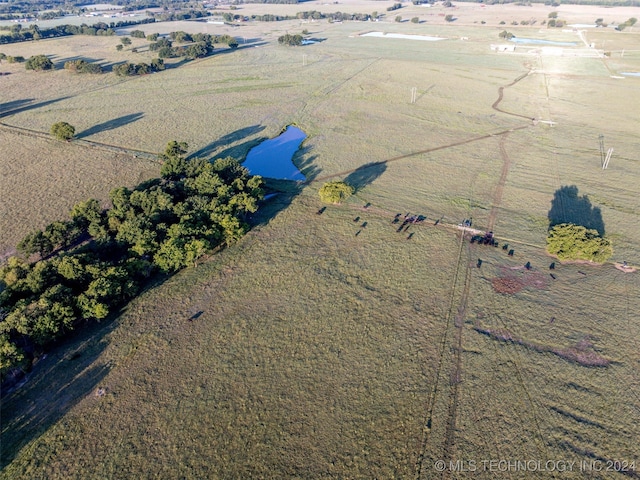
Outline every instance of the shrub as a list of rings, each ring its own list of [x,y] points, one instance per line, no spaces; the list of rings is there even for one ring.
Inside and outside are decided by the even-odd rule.
[[[551,255],[555,255],[561,260],[585,260],[599,263],[603,263],[611,257],[613,253],[613,249],[610,240],[600,236],[596,230],[569,223],[564,223],[555,226],[550,230],[547,239],[547,250]]]
[[[52,135],[58,139],[67,141],[72,139],[75,133],[75,127],[66,122],[58,122],[53,124],[50,130],[51,135]]]
[[[329,182],[324,184],[319,191],[319,195],[322,202],[333,204],[338,204],[342,201],[350,197],[354,192],[354,188],[342,181],[335,181],[333,182]]]

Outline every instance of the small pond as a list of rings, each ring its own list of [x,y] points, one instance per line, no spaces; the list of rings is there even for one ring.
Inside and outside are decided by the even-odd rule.
[[[535,44],[544,45],[565,46],[574,46],[577,44],[574,42],[562,42],[546,40],[534,39],[514,37],[509,40],[512,42],[523,44]]]
[[[303,131],[296,127],[292,126],[288,126],[285,131],[278,136],[272,139],[266,140],[250,150],[245,160],[242,165],[247,168],[252,175],[259,175],[266,178],[281,179],[299,181],[305,181],[306,177],[297,169],[292,160],[294,154],[298,150],[306,135]]]

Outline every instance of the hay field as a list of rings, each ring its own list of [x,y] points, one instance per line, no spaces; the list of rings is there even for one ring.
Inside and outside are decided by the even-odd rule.
[[[453,472],[448,462],[495,460],[579,461],[635,461],[638,475],[640,424],[638,322],[640,277],[605,266],[557,264],[553,272],[543,248],[554,194],[567,185],[577,187],[576,205],[600,208],[606,233],[614,239],[614,260],[638,264],[639,217],[635,96],[640,78],[613,79],[610,72],[640,71],[640,60],[633,57],[577,58],[491,53],[489,45],[497,42],[497,27],[377,23],[374,30],[447,36],[447,41],[425,42],[357,37],[363,24],[321,24],[308,30],[325,41],[296,50],[277,46],[273,38],[168,71],[73,95],[51,104],[2,118],[5,124],[44,132],[62,113],[74,118],[89,140],[158,152],[170,138],[189,141],[192,153],[241,155],[262,138],[274,136],[287,124],[295,123],[310,135],[295,160],[312,179],[295,195],[281,194],[263,207],[254,221],[258,226],[235,246],[145,292],[112,321],[48,354],[19,391],[3,399],[2,459],[6,464],[0,478],[102,478],[106,477],[219,478],[590,478],[577,464],[568,472]],[[338,178],[360,184],[356,197],[319,215],[318,191],[324,180]],[[492,227],[499,241],[516,252],[470,243],[455,226],[468,217],[478,229]],[[635,33],[588,32],[588,39],[633,49]],[[398,233],[394,215],[425,214],[427,221]],[[608,170],[600,169],[599,134],[615,151]],[[115,118],[136,118],[113,129],[90,129]],[[576,33],[552,32],[556,41],[577,41]],[[599,473],[602,478],[628,478],[624,473]],[[54,72],[50,82],[63,81],[67,72]],[[438,459],[448,463],[444,473],[435,470]],[[80,146],[51,143],[69,152]],[[379,4],[367,1],[362,8],[380,10]],[[554,128],[530,119],[557,121]],[[28,182],[18,169],[13,182]],[[535,26],[524,34],[541,39]],[[417,88],[417,101],[409,102],[412,87]],[[15,71],[25,82],[36,77]],[[24,152],[44,146],[23,144]],[[237,29],[268,29],[260,24]]]

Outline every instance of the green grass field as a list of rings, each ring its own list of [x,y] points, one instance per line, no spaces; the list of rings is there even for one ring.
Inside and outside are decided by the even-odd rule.
[[[191,153],[243,156],[255,144],[294,122],[309,135],[295,161],[314,180],[265,203],[254,219],[256,227],[237,244],[147,290],[112,320],[90,328],[39,360],[23,386],[2,398],[2,479],[171,478],[563,478],[637,478],[640,474],[639,277],[606,265],[558,264],[552,272],[544,248],[552,200],[561,187],[576,186],[576,202],[562,205],[565,214],[588,215],[579,205],[599,208],[606,233],[613,239],[615,261],[638,265],[639,223],[637,106],[640,78],[610,78],[623,71],[640,71],[640,57],[618,53],[602,59],[492,53],[488,45],[498,42],[496,26],[427,24],[316,24],[306,27],[324,42],[302,48],[277,47],[272,29],[266,45],[246,48],[125,82],[111,75],[78,78],[64,71],[41,74],[23,72],[13,64],[5,102],[35,99],[33,108],[0,117],[3,150],[1,243],[6,250],[25,232],[63,216],[72,203],[91,195],[106,201],[108,189],[156,174],[158,165],[132,151],[160,152],[168,140],[188,141]],[[360,185],[355,197],[318,215],[318,190],[325,179],[346,179]],[[587,471],[576,462],[571,471],[493,471],[482,461],[590,462],[602,471]],[[59,143],[32,132],[47,132],[52,122],[67,120],[87,135],[76,143]],[[435,43],[350,36],[364,30],[441,35],[450,39]],[[588,40],[634,50],[640,38],[635,32],[592,31]],[[477,229],[493,228],[501,248],[474,244],[455,226],[467,217]],[[47,42],[61,57],[80,40],[97,53],[107,39],[86,37]],[[428,219],[399,233],[393,216],[410,212]],[[599,134],[614,152],[608,170],[601,169]],[[42,53],[42,45],[15,45],[6,54]],[[634,472],[607,472],[607,461],[621,461],[613,467],[636,465]],[[450,471],[457,462],[475,463],[476,472]],[[576,33],[553,31],[553,40],[576,41]],[[518,27],[529,36],[543,39],[537,28]],[[118,147],[123,151],[92,147],[91,142]],[[437,460],[447,461],[444,473],[436,469]],[[556,121],[554,127],[530,119]],[[500,285],[518,287],[501,294]]]

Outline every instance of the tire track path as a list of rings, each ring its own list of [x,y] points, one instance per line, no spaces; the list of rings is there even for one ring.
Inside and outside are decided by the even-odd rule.
[[[425,154],[447,149],[483,140],[494,137],[508,134],[512,132],[528,128],[532,125],[525,125],[494,133],[491,133],[479,136],[453,143],[409,153],[372,163],[372,167],[377,167],[381,164],[386,164]],[[363,167],[361,166],[357,168],[319,177],[301,183],[310,185],[311,183],[325,181],[333,178],[346,176],[358,170],[362,171]]]
[[[426,457],[431,446],[437,440],[433,438],[433,426],[435,406],[441,394],[441,384],[444,380],[446,364],[453,359],[453,367],[449,381],[450,389],[449,394],[447,426],[445,432],[445,441],[441,458],[446,461],[453,443],[458,399],[459,385],[461,377],[462,360],[461,356],[463,316],[470,283],[470,269],[468,263],[468,255],[465,255],[465,234],[463,230],[460,237],[456,267],[451,286],[451,292],[445,324],[445,329],[440,342],[440,354],[432,391],[427,402],[427,413],[423,425],[421,447],[416,464],[416,479],[421,480],[424,476],[431,478],[426,472],[424,464]],[[457,302],[458,284],[464,267],[464,283],[461,302]],[[454,318],[457,303],[458,303],[458,311]],[[454,348],[452,350],[451,339],[452,335]]]
[[[425,468],[424,463],[430,449],[438,453],[441,460],[447,465],[453,460],[458,409],[461,391],[463,367],[464,325],[465,312],[468,304],[472,277],[472,269],[470,263],[471,246],[467,247],[465,255],[465,235],[464,230],[460,237],[457,263],[452,284],[450,301],[445,330],[440,345],[440,356],[433,389],[428,402],[427,413],[423,428],[423,439],[416,466],[416,480],[433,477]],[[493,229],[501,202],[511,162],[505,147],[507,137],[511,132],[529,127],[529,124],[493,134],[486,135],[447,145],[388,159],[385,163],[399,160],[416,155],[453,147],[500,135],[499,152],[503,163],[500,178],[495,190],[489,220],[489,230]],[[433,437],[433,425],[435,406],[439,400],[437,396],[447,394],[447,413],[441,450],[434,444],[438,439]],[[535,118],[500,110],[499,105],[504,97],[504,89],[514,85],[529,75],[530,71],[518,77],[508,85],[499,87],[497,100],[492,104],[492,108],[501,113],[533,121]],[[443,380],[445,362],[451,366],[448,394],[441,384]],[[440,478],[451,478],[452,471],[446,468],[440,473]],[[460,294],[459,281],[463,278]]]
[[[159,159],[159,154],[157,153],[134,149],[82,139],[76,139],[69,142],[74,145],[86,148],[95,148],[112,152],[126,154],[137,158],[140,157],[153,161],[157,163],[162,163]],[[0,122],[0,128],[15,134],[35,137],[52,140],[51,134],[35,130],[15,126]]]

